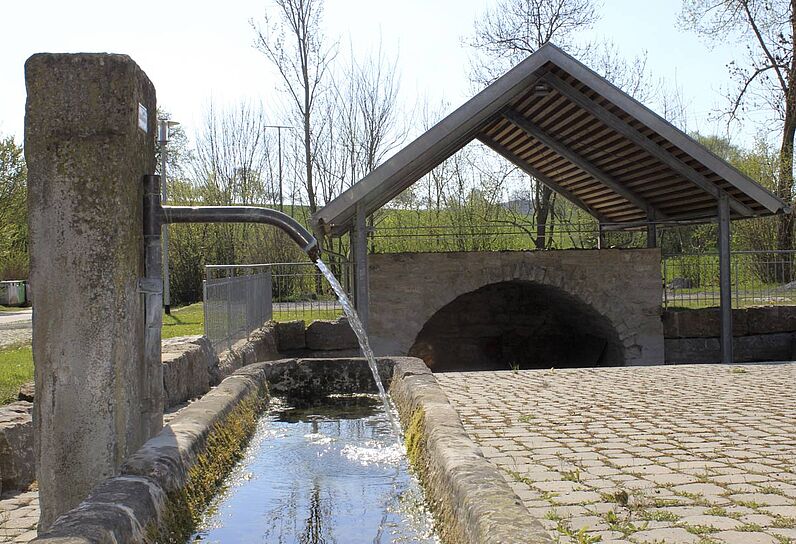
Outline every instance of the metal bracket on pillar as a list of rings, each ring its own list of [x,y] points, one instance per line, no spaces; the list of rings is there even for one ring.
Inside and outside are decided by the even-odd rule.
[[[368,330],[369,313],[368,300],[368,288],[369,284],[368,271],[367,244],[367,233],[366,214],[362,203],[357,203],[352,242],[354,257],[355,285],[355,307],[365,330]]]
[[[730,203],[728,195],[724,195],[719,198],[719,254],[720,288],[721,330],[721,363],[728,364],[733,363],[733,330],[732,321],[731,262],[730,243],[731,239],[730,226]]]

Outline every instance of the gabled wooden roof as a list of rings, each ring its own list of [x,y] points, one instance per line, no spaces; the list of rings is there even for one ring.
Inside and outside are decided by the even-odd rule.
[[[728,195],[733,218],[769,215],[789,210],[787,204],[721,159],[649,109],[552,44],[547,44],[427,131],[312,216],[315,226],[337,235],[349,230],[358,206],[369,216],[475,138],[601,221],[629,225],[644,221],[707,221],[717,216],[717,200],[723,195]]]

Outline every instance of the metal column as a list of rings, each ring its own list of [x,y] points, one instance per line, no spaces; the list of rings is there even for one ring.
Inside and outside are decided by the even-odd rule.
[[[369,316],[368,305],[368,287],[369,283],[368,272],[367,245],[367,234],[366,215],[362,203],[357,204],[353,233],[352,245],[354,257],[355,281],[355,307],[365,330],[368,331],[368,320]]]
[[[730,212],[729,199],[728,195],[722,195],[719,200],[719,253],[720,287],[721,329],[721,363],[728,364],[733,362],[733,344],[731,276],[730,241]]]
[[[162,273],[161,218],[157,212],[160,206],[160,177],[156,175],[145,175],[143,179],[144,187],[144,233],[145,277],[139,280],[139,290],[144,296],[144,371],[146,379],[143,383],[147,384],[151,391],[144,396],[143,417],[149,420],[150,436],[154,436],[162,427],[163,401],[162,391],[163,383],[161,349],[163,291]]]
[[[647,233],[647,248],[653,248],[657,247],[657,227],[655,223],[655,218],[652,214],[648,216]]]

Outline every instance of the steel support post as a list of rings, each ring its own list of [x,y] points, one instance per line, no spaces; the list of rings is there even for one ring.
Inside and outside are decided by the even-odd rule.
[[[733,342],[731,276],[730,237],[730,204],[728,196],[724,195],[719,198],[719,254],[720,288],[721,328],[721,363],[728,364],[733,362]]]
[[[352,241],[354,257],[355,279],[355,307],[365,330],[367,331],[369,314],[368,307],[368,287],[369,283],[368,272],[367,243],[367,235],[366,214],[361,203],[357,204]]]
[[[162,331],[163,285],[162,280],[162,259],[160,203],[160,193],[159,189],[160,177],[156,175],[145,175],[143,179],[144,187],[144,240],[145,276],[138,287],[144,296],[144,364],[149,376],[147,380],[149,387],[156,391],[162,387],[161,339]],[[162,428],[162,397],[152,392],[148,409],[152,436]]]
[[[647,248],[653,248],[657,247],[657,227],[654,221],[654,217],[650,216],[648,220],[647,229]]]
[[[164,204],[168,201],[167,178],[167,159],[168,151],[167,147],[168,141],[169,121],[163,118],[159,123],[159,143],[161,147],[161,163],[160,172],[161,194],[161,203]],[[165,313],[170,315],[170,292],[169,269],[169,232],[168,225],[162,225],[161,232],[162,245],[163,289],[163,304]]]

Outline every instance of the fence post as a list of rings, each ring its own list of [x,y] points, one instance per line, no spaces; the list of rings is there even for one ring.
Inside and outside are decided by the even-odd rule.
[[[738,264],[738,260],[740,257],[740,255],[736,255],[733,264],[733,274],[735,286],[735,295],[736,303],[735,307],[740,309],[740,294],[739,283]],[[732,252],[731,255],[732,258]]]
[[[231,278],[227,277],[226,286],[226,292],[227,320],[226,318],[227,325],[226,329],[227,351],[231,350],[232,344],[232,333],[231,326],[232,328],[231,320],[232,322],[231,303]]]
[[[208,278],[209,272],[207,266],[205,266],[205,278],[203,281],[203,315],[204,331],[205,337],[209,339],[210,337],[208,329],[209,325],[208,316]]]

